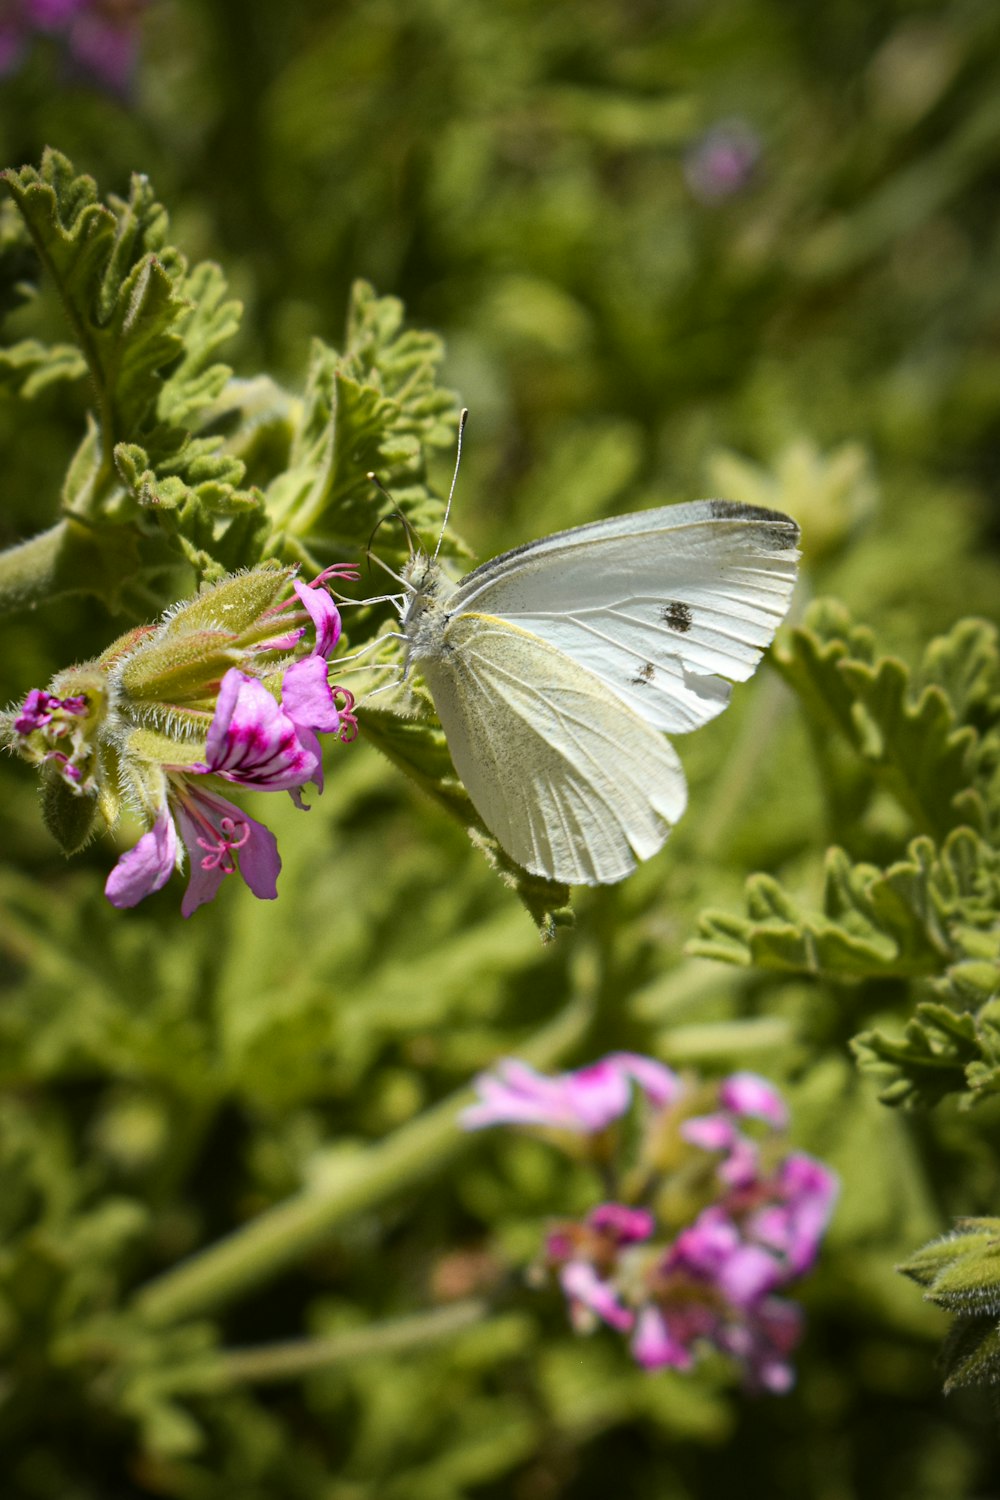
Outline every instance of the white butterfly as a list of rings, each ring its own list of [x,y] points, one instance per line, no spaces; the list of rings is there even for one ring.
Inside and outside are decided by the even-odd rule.
[[[570,884],[615,883],[660,849],[686,806],[686,783],[679,759],[662,732],[688,732],[715,717],[728,703],[731,681],[747,680],[786,614],[796,575],[798,527],[788,516],[759,507],[709,500],[621,516],[567,530],[503,553],[454,583],[434,558],[420,552],[405,565],[400,611],[407,666],[418,665],[429,688],[457,771],[482,819],[511,858],[530,872]]]

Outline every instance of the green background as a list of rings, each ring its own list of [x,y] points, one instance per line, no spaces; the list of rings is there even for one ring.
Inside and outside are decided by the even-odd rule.
[[[115,846],[103,837],[67,865],[41,827],[31,771],[4,758],[0,1051],[2,1447],[5,1492],[20,1499],[405,1500],[751,1496],[947,1500],[1000,1495],[994,1403],[974,1391],[942,1398],[935,1358],[946,1323],[892,1267],[959,1214],[996,1210],[996,1105],[912,1117],[885,1109],[846,1049],[858,1028],[908,1014],[906,984],[837,985],[732,968],[684,955],[703,907],[740,908],[744,876],[764,869],[815,900],[827,844],[884,864],[914,830],[888,801],[824,797],[813,743],[775,677],[760,673],[721,722],[679,747],[691,782],[690,811],[665,852],[620,888],[581,895],[576,926],[545,948],[522,909],[460,832],[364,743],[336,757],[327,794],[308,816],[260,805],[282,842],[281,900],[264,906],[234,887],[184,925],[175,884],[132,914],[112,913],[101,892]],[[476,557],[603,514],[710,494],[778,505],[803,523],[805,562],[799,602],[833,593],[907,661],[962,614],[995,614],[1000,361],[1000,14],[992,3],[600,3],[151,1],[133,90],[118,100],[67,76],[51,39],[0,85],[0,158],[16,167],[54,144],[112,192],[148,172],[187,256],[220,260],[246,311],[229,362],[301,389],[312,336],[338,344],[355,278],[403,298],[411,324],[445,337],[444,381],[471,410],[454,521]],[[513,1273],[485,1324],[403,1354],[353,1360],[301,1381],[198,1392],[199,1352],[218,1336],[226,1347],[357,1329],[486,1288],[529,1259],[545,1215],[580,1208],[589,1188],[540,1144],[501,1136],[461,1143],[420,1181],[401,1170],[397,1188],[203,1323],[144,1340],[129,1326],[107,1358],[81,1357],[72,1340],[82,1312],[114,1313],[145,1279],[348,1163],[583,996],[597,1015],[576,1061],[622,1045],[709,1070],[751,1066],[788,1087],[797,1144],[834,1162],[845,1186],[821,1270],[802,1288],[810,1323],[792,1396],[750,1400],[720,1365],[689,1378],[635,1372],[612,1334],[574,1340],[555,1296],[527,1294]],[[0,540],[8,545],[51,523],[89,400],[85,383],[0,407],[4,459]],[[90,599],[65,598],[3,623],[0,696],[11,702],[128,626]],[[719,204],[698,201],[683,167],[707,129],[735,118],[759,136],[760,161],[745,189]],[[451,457],[439,452],[435,479],[446,489]]]

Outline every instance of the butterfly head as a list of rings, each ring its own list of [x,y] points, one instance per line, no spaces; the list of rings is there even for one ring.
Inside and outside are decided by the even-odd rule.
[[[406,592],[401,611],[401,627],[407,643],[407,655],[410,660],[437,654],[438,645],[448,617],[446,603],[456,586],[435,559],[420,551],[409,559],[402,569],[402,578]]]

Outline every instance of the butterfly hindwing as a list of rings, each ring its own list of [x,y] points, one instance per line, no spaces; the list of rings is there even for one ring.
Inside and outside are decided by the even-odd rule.
[[[569,883],[604,883],[619,880],[660,848],[685,807],[686,789],[680,763],[668,742],[625,704],[608,692],[602,682],[549,642],[502,619],[465,611],[450,616],[440,654],[421,663],[448,741],[454,765],[482,817],[509,855],[531,872]]]

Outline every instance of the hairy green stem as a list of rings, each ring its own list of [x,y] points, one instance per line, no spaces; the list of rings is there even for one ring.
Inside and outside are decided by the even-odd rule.
[[[0,615],[35,606],[56,594],[66,591],[63,580],[65,551],[70,523],[64,519],[51,528],[20,544],[0,552]]]
[[[131,525],[95,526],[73,516],[66,516],[49,529],[24,542],[0,552],[0,615],[35,607],[67,593],[88,593],[97,595],[113,606],[119,597],[122,587],[136,578],[140,568],[139,535]]]
[[[215,1366],[217,1377],[223,1385],[256,1384],[298,1379],[307,1374],[366,1357],[395,1353],[445,1339],[484,1320],[491,1307],[484,1299],[470,1298],[425,1312],[324,1337],[291,1340],[263,1346],[222,1351]]]
[[[165,1325],[213,1310],[292,1265],[329,1236],[334,1227],[352,1215],[365,1211],[438,1171],[467,1147],[468,1139],[457,1125],[458,1113],[472,1101],[472,1091],[464,1088],[374,1146],[358,1151],[327,1176],[321,1187],[310,1187],[264,1213],[236,1231],[147,1283],[136,1295],[134,1309],[150,1324]],[[576,1001],[518,1052],[527,1060],[543,1067],[558,1061],[583,1037],[590,1017],[590,1006]]]

